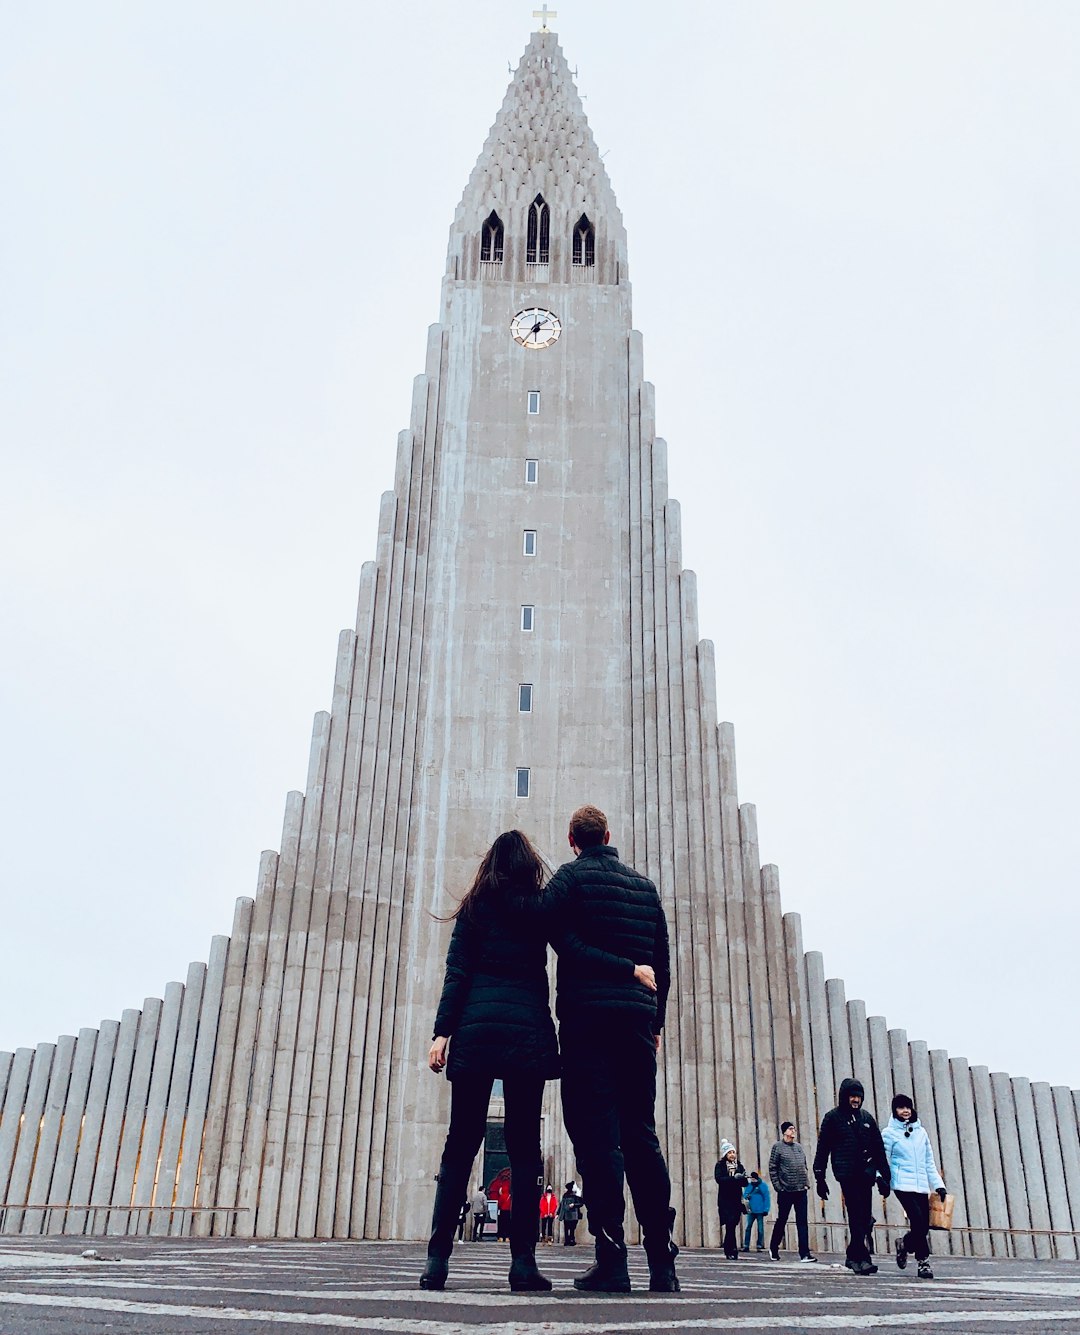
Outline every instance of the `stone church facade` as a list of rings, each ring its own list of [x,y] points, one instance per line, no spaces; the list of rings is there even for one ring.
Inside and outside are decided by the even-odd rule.
[[[951,1247],[971,1253],[1076,1257],[1080,1215],[1080,1092],[998,1074],[908,1038],[825,978],[821,955],[803,952],[799,916],[782,912],[776,867],[760,864],[754,807],[738,802],[733,729],[717,713],[713,644],[698,638],[695,576],[681,566],[679,504],[667,495],[666,444],[655,436],[653,390],[644,380],[641,336],[633,330],[624,223],[554,34],[534,33],[453,218],[439,320],[398,446],[394,489],[383,496],[376,558],[362,568],[356,627],[340,635],[332,706],[316,717],[306,790],[288,795],[280,851],[263,854],[254,899],[239,899],[231,936],[214,938],[207,962],[118,1020],[0,1058],[0,1232],[196,1234],[266,1237],[419,1238],[425,1234],[450,1099],[425,1062],[450,927],[441,921],[497,832],[522,827],[553,866],[565,859],[567,814],[585,800],[606,810],[620,852],[658,883],[672,931],[674,983],[659,1079],[659,1129],[674,1180],[680,1242],[719,1243],[711,1173],[721,1138],[733,1139],[746,1163],[765,1164],[780,1120],[795,1120],[808,1144],[844,1075],[863,1079],[870,1109],[885,1117],[894,1088],[913,1092],[958,1206]],[[544,1151],[555,1182],[574,1175],[554,1084],[545,1098]],[[838,1192],[815,1223],[822,1248],[840,1243]],[[895,1227],[902,1216],[890,1200],[884,1222]]]

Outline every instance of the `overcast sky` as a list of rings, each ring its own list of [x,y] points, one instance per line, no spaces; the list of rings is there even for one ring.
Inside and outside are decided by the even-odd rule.
[[[717,642],[720,713],[736,725],[741,800],[756,802],[764,857],[779,864],[784,906],[802,913],[805,941],[874,1015],[990,1068],[1080,1086],[1075,1029],[1080,867],[1077,546],[1080,173],[1080,7],[1073,1],[599,3],[561,0],[557,28],[627,222],[635,308],[684,526],[684,564],[699,573],[701,633]],[[253,894],[259,850],[278,846],[285,791],[304,786],[312,714],[329,705],[338,629],[353,623],[360,563],[374,556],[377,514],[438,302],[449,221],[533,26],[530,0],[372,5],[355,0],[7,1],[0,3],[0,495],[3,967],[0,971],[0,1049],[50,1040],[156,996],[231,925],[235,897]]]

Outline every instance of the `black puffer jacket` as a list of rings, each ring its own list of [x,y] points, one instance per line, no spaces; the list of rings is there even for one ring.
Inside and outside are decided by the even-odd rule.
[[[460,1075],[504,1076],[528,1074],[550,1079],[559,1075],[558,1046],[550,1009],[544,933],[535,916],[518,913],[508,904],[478,905],[472,914],[457,917],[447,954],[445,978],[433,1035],[450,1037],[446,1075],[451,1080]]]
[[[873,1116],[863,1108],[853,1112],[848,1102],[849,1094],[864,1096],[864,1087],[858,1080],[849,1078],[841,1082],[838,1097],[838,1106],[825,1114],[821,1124],[813,1167],[815,1178],[823,1179],[831,1154],[833,1175],[842,1183],[846,1178],[878,1178],[885,1189],[890,1188],[891,1178],[888,1161],[880,1131]]]
[[[665,915],[654,883],[619,860],[617,850],[608,844],[582,850],[575,860],[560,867],[546,887],[544,901],[548,917],[550,940],[559,954],[557,1008],[559,1019],[599,1010],[619,1010],[648,1014],[655,1034],[663,1030],[670,979],[669,942]],[[650,965],[656,974],[656,994],[634,979],[634,965]]]
[[[718,1190],[718,1198],[717,1202],[719,1221],[722,1226],[739,1221],[743,1213],[743,1191],[749,1180],[745,1169],[741,1162],[736,1162],[733,1173],[729,1172],[726,1160],[722,1159],[715,1164],[714,1177]]]

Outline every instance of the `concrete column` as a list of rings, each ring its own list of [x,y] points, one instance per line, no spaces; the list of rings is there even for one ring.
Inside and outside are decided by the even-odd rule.
[[[813,1138],[820,1123],[814,1093],[809,1022],[809,1006],[804,984],[804,955],[800,916],[794,913],[786,913],[783,919],[784,938],[787,957],[788,985],[792,1008],[792,1027],[797,1105],[796,1112],[782,1112],[781,1120],[791,1120],[795,1122],[800,1141],[807,1143]]]
[[[175,1199],[176,1206],[187,1208],[199,1203],[209,1206],[216,1204],[212,1196],[204,1194],[199,1202],[196,1197],[199,1182],[200,1148],[203,1142],[215,1041],[218,1032],[229,939],[220,935],[213,938],[205,973],[197,1039],[192,1059],[190,1088],[184,1115]],[[173,1219],[172,1234],[194,1233],[195,1216],[186,1221],[182,1214]]]
[[[229,1090],[235,1064],[244,1065],[238,1037],[238,1024],[244,989],[244,974],[250,941],[254,907],[253,899],[243,897],[236,900],[231,935],[228,940],[218,1018],[211,1037],[211,1069],[198,1173],[199,1196],[203,1202],[216,1205],[235,1204],[235,1172],[227,1189],[223,1174],[226,1123],[229,1110]],[[193,1221],[193,1235],[202,1237],[231,1232],[232,1216],[223,1213],[216,1216],[199,1214]],[[184,1154],[186,1163],[190,1152],[185,1138]],[[229,1200],[219,1199],[228,1189]],[[264,865],[268,855],[264,853],[261,861]],[[193,1146],[198,1160],[198,1145]]]
[[[934,1145],[938,1166],[947,1188],[954,1196],[954,1227],[950,1242],[950,1250],[955,1254],[971,1254],[967,1242],[970,1235],[961,1231],[964,1224],[968,1223],[961,1158],[960,1141],[951,1074],[947,1052],[939,1049],[929,1050],[930,1077],[933,1083],[937,1116],[936,1140]]]
[[[127,1098],[124,1107],[123,1127],[112,1190],[112,1205],[127,1206],[134,1203],[135,1177],[146,1118],[148,1097],[157,1042],[158,1031],[163,1015],[163,1002],[156,998],[148,998],[144,1001],[136,1038]],[[110,1234],[127,1234],[131,1217],[126,1210],[113,1209],[107,1213],[107,1229]]]
[[[116,1169],[120,1122],[118,1117],[115,1136],[107,1140],[109,1097],[115,1088],[123,1087],[123,1098],[119,1100],[121,1107],[126,1099],[129,1064],[124,1068],[119,1044],[125,1033],[125,1024],[103,1020],[98,1033],[80,1132],[69,1199],[77,1205],[93,1202],[98,1175],[108,1178],[110,1185]],[[107,1211],[98,1217],[96,1213],[88,1217],[87,1211],[69,1211],[64,1222],[64,1233],[103,1232],[107,1222]],[[132,1010],[123,1012],[129,1030],[137,1028],[139,1011]]]
[[[42,1042],[36,1048],[31,1066],[25,1101],[22,1106],[22,1125],[7,1187],[7,1202],[20,1203],[26,1201],[32,1169],[38,1145],[40,1128],[53,1063],[56,1052],[56,1044]],[[4,1222],[3,1233],[22,1233],[25,1221],[24,1211],[8,1208]]]
[[[33,1168],[26,1199],[28,1205],[44,1205],[49,1202],[51,1186],[76,1045],[75,1036],[63,1035],[58,1038],[52,1063]],[[35,1235],[44,1232],[48,1220],[44,1211],[27,1212],[22,1232]]]
[[[1068,1190],[1058,1124],[1051,1087],[1047,1082],[1033,1082],[1031,1090],[1052,1230],[1068,1232],[1072,1227],[1068,1196]],[[1051,1255],[1067,1259],[1077,1259],[1076,1238],[1057,1236],[1051,1239]]]
[[[852,1067],[851,1044],[848,1026],[845,991],[843,981],[837,978],[827,979],[825,985],[828,1022],[832,1056],[833,1078],[838,1088],[843,1079],[856,1075]],[[862,1073],[858,1073],[859,1079],[863,1078]]]
[[[177,1036],[168,1088],[157,1177],[153,1187],[152,1202],[158,1209],[151,1218],[149,1231],[155,1235],[166,1235],[174,1231],[174,1224],[183,1225],[186,1221],[168,1213],[176,1203],[176,1187],[180,1148],[189,1106],[189,1097],[195,1046],[207,967],[199,961],[189,964],[178,1020]]]
[[[1080,1230],[1080,1130],[1071,1090],[1065,1086],[1056,1086],[1051,1089],[1059,1135],[1067,1197],[1070,1209],[1072,1230]],[[1080,1254],[1080,1239],[1074,1239],[1078,1254]]]
[[[288,1152],[286,1134],[304,983],[304,960],[307,943],[313,936],[322,937],[313,918],[314,896],[312,878],[329,748],[330,716],[322,711],[315,716],[292,895],[273,1060],[273,1071],[266,1123],[261,1181],[256,1228],[259,1236],[292,1236],[295,1231],[294,1191],[299,1164]],[[283,1191],[287,1199],[284,1213],[281,1208]]]
[[[721,783],[721,803],[725,881],[725,903],[731,999],[736,1107],[736,1143],[755,1122],[755,1103],[753,1087],[753,1049],[751,1039],[752,1022],[749,1008],[750,974],[746,935],[745,889],[743,884],[734,739],[734,731],[730,724],[722,723],[718,731]]]
[[[819,952],[812,951],[805,954],[806,983],[809,1007],[813,1073],[820,1116],[813,1137],[813,1149],[809,1137],[804,1141],[811,1167],[816,1150],[820,1118],[836,1104],[838,1085],[833,1067],[832,1048],[823,960]],[[843,1210],[838,1189],[833,1180],[829,1199],[822,1207],[813,1196],[809,1207],[827,1227],[822,1230],[828,1251],[843,1246]]]
[[[341,1183],[342,1139],[351,1024],[357,962],[355,944],[358,938],[362,896],[350,893],[353,856],[365,836],[361,813],[364,801],[364,737],[372,667],[371,642],[377,577],[374,562],[363,566],[358,604],[352,683],[350,691],[348,757],[341,804],[341,825],[334,851],[330,920],[332,936],[341,935],[336,947],[337,967],[333,977],[329,970],[324,980],[324,1000],[320,1005],[318,1052],[326,1054],[327,1109],[316,1220],[316,1236],[335,1237],[335,1217]],[[305,1184],[310,1169],[305,1168]]]
[[[888,1033],[892,1074],[892,1087],[887,1092],[887,1105],[891,1107],[891,1099],[898,1093],[907,1093],[913,1095],[914,1082],[912,1073],[910,1051],[906,1031],[902,1029],[890,1029]]]
[[[9,1078],[14,1059],[14,1054],[6,1052],[0,1052],[0,1107],[2,1107],[6,1096],[7,1083]]]
[[[940,1171],[940,1141],[934,1084],[932,1079],[928,1046],[923,1040],[912,1040],[909,1044],[909,1056],[912,1068],[913,1096],[915,1100],[919,1119],[927,1133]],[[936,1243],[937,1249],[951,1255],[951,1235],[944,1233]]]
[[[13,1200],[9,1189],[20,1132],[23,1124],[22,1118],[34,1055],[34,1048],[19,1048],[14,1054],[5,1091],[3,1114],[0,1118],[0,1200]]]
[[[1011,1082],[1026,1190],[1025,1195],[1032,1229],[1048,1231],[1052,1228],[1046,1180],[1030,1081],[1023,1077],[1013,1077]],[[1054,1254],[1052,1240],[1045,1236],[1035,1236],[1034,1243],[1036,1257],[1049,1260]]]
[[[167,1104],[185,989],[181,983],[174,981],[166,985],[146,1101],[146,1110],[138,1156],[132,1204],[146,1207],[152,1205],[155,1179],[160,1163]],[[144,1234],[151,1230],[152,1216],[149,1210],[144,1210],[132,1222],[128,1231]]]
[[[235,1203],[240,1210],[236,1222],[236,1236],[272,1235],[276,1220],[276,1210],[264,1214],[262,1184],[262,1167],[283,986],[286,950],[304,803],[302,793],[290,792],[287,797],[280,853],[277,862],[264,968],[259,985],[261,994],[255,1017],[255,1033],[245,1099],[247,1114],[244,1125]]]
[[[1001,1162],[1010,1227],[1029,1231],[1033,1226],[1027,1197],[1018,1122],[1018,1111],[1014,1102],[1012,1083],[1008,1075],[1003,1073],[991,1073],[990,1082],[1001,1157]],[[1013,1235],[1012,1243],[1015,1256],[1030,1258],[1036,1254],[1031,1236]]]
[[[752,804],[744,803],[740,810],[742,861],[742,883],[746,892],[745,918],[750,976],[748,998],[751,1027],[751,1040],[754,1059],[753,1082],[755,1097],[755,1116],[752,1126],[743,1130],[744,1139],[748,1130],[752,1131],[751,1154],[758,1168],[766,1167],[777,1124],[777,1103],[767,967],[763,901],[761,893],[760,852],[757,833],[756,810]]]
[[[717,729],[709,721],[717,717],[715,673],[715,652],[712,643],[705,640],[699,647],[699,685],[702,701],[702,741],[704,784],[704,844],[709,853],[706,861],[711,949],[710,955],[717,1096],[714,1119],[710,1119],[713,1163],[719,1156],[719,1143],[722,1138],[734,1139],[736,1132],[736,1084],[729,953],[727,939],[721,810],[721,780]],[[705,1245],[721,1245],[718,1221],[714,1211],[705,1210]]]
[[[984,1184],[978,1121],[976,1113],[972,1080],[967,1060],[963,1058],[952,1058],[949,1063],[956,1116],[960,1167],[962,1171],[964,1215],[973,1230],[969,1237],[970,1250],[977,1256],[989,1256],[994,1252],[990,1234],[982,1231],[989,1228],[990,1220]],[[953,1186],[946,1175],[946,1186]],[[961,1202],[957,1200],[956,1209],[960,1208]]]
[[[801,1070],[797,1075],[796,1054],[797,1046],[801,1051],[801,1033],[797,1045],[796,1032],[799,1026],[799,1017],[790,993],[787,944],[785,938],[778,870],[775,865],[769,864],[761,869],[761,886],[765,917],[765,953],[768,966],[768,990],[773,1041],[772,1047],[776,1092],[776,1104],[772,1123],[763,1128],[767,1155],[779,1134],[779,1124],[783,1119],[797,1122],[800,1115],[797,1085]],[[767,1174],[767,1157],[762,1166],[763,1177]]]
[[[59,1138],[55,1164],[48,1198],[51,1203],[69,1202],[77,1150],[85,1112],[86,1102],[98,1034],[94,1028],[82,1028],[76,1043],[66,1101],[63,1110],[63,1123]],[[44,1223],[43,1231],[52,1234],[62,1234],[67,1213],[62,1209],[51,1211]]]
[[[982,1167],[982,1173],[990,1225],[994,1229],[1008,1229],[1011,1221],[1004,1177],[1002,1169],[1003,1146],[998,1134],[998,1123],[994,1094],[988,1069],[984,1066],[971,1066],[969,1070],[974,1100]],[[1016,1254],[1010,1235],[1003,1231],[992,1234],[991,1240],[994,1256],[1011,1256]],[[1014,1162],[1019,1168],[1018,1145]],[[1033,1249],[1022,1254],[1032,1255]]]

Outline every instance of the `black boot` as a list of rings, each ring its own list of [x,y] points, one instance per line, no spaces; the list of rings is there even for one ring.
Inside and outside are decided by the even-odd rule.
[[[534,1251],[530,1251],[513,1256],[509,1274],[509,1284],[511,1292],[527,1292],[548,1291],[552,1290],[552,1283],[537,1268]]]
[[[649,1292],[680,1292],[680,1286],[675,1270],[674,1263],[679,1251],[671,1236],[676,1214],[675,1208],[669,1208],[664,1226],[643,1228],[643,1243],[648,1261],[650,1274]]]
[[[522,1168],[517,1179],[513,1177],[513,1161],[511,1166],[514,1207],[509,1231],[512,1261],[509,1273],[509,1284],[512,1292],[549,1291],[552,1287],[550,1280],[541,1274],[536,1265],[535,1253],[539,1232],[539,1205],[541,1193],[540,1163],[526,1177],[526,1170]],[[519,1187],[519,1180],[525,1184]]]
[[[432,1230],[427,1249],[427,1262],[419,1282],[419,1288],[427,1290],[443,1290],[448,1272],[448,1261],[452,1252],[455,1233],[468,1170],[467,1165],[464,1175],[441,1166],[436,1191],[432,1222]]]
[[[597,1225],[596,1238],[596,1263],[582,1275],[573,1280],[575,1289],[594,1292],[629,1293],[631,1288],[628,1270],[627,1255],[622,1226],[617,1225],[607,1229]]]

